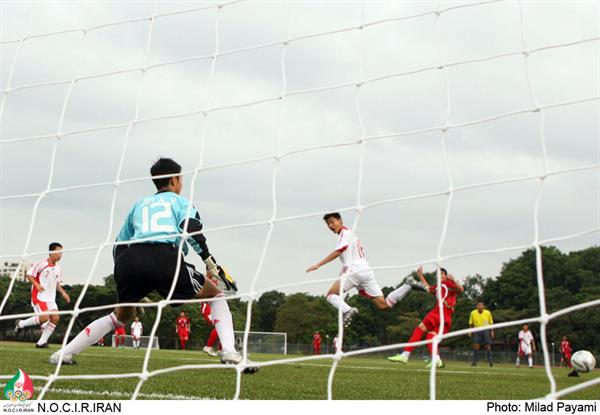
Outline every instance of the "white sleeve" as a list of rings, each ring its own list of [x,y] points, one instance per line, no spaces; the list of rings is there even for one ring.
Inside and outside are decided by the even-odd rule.
[[[31,276],[34,277],[37,275],[40,266],[40,262],[33,264],[26,273],[26,274]]]
[[[523,331],[520,331],[518,335],[519,340],[522,341],[523,341],[524,335]]]
[[[343,230],[340,234],[339,240],[337,245],[335,249],[338,251],[343,251],[349,246],[350,242],[350,234],[347,230]]]

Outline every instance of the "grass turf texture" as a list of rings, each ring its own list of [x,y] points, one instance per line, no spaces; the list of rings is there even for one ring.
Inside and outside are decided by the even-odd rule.
[[[424,369],[425,363],[415,359],[406,366],[377,357],[365,357],[343,358],[338,366],[333,385],[333,399],[429,399],[429,371]],[[474,368],[463,362],[447,362],[446,368],[437,371],[437,399],[530,399],[545,396],[549,391],[549,384],[543,367],[517,369],[512,365],[481,366]],[[78,365],[61,367],[61,375],[97,375],[95,380],[56,380],[46,395],[46,399],[129,399],[137,383],[138,378],[102,379],[105,373],[141,373],[145,350],[120,349],[93,347],[76,357]],[[331,358],[290,364],[263,367],[259,374],[242,376],[241,399],[327,399],[327,378],[332,362]],[[185,370],[163,374],[148,379],[141,390],[140,399],[231,399],[235,391],[235,369],[219,369]],[[37,349],[31,343],[0,342],[0,374],[13,376],[19,367],[30,375],[51,375],[56,368],[47,363],[50,354],[59,349],[56,344],[47,349]],[[148,371],[183,365],[219,363],[218,358],[212,358],[199,351],[158,350],[152,352]],[[577,378],[569,378],[567,369],[557,367],[553,370],[559,390],[600,376],[600,370]],[[597,399],[600,394],[600,384],[566,396],[565,399]],[[281,355],[251,355],[252,360],[263,361],[285,358]],[[45,384],[44,380],[33,380],[36,396]],[[2,389],[9,379],[2,379],[0,383]]]

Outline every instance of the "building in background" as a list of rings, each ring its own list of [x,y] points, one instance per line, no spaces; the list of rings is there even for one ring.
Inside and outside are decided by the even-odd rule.
[[[12,262],[4,261],[0,263],[0,277],[6,277],[11,278],[21,263],[19,262]],[[30,265],[25,262],[19,270],[17,277],[18,280],[26,281],[26,271],[29,269]]]

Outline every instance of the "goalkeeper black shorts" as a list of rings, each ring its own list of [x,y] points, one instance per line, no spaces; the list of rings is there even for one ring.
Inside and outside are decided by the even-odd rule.
[[[118,303],[137,302],[152,292],[157,291],[162,297],[166,299],[171,288],[177,266],[178,248],[170,244],[162,243],[145,243],[141,244],[132,244],[115,258],[114,273],[117,289]],[[177,281],[171,299],[194,299],[204,284],[204,276],[196,270],[193,265],[185,262],[181,256],[181,264],[177,277]],[[176,307],[181,304],[171,304]]]

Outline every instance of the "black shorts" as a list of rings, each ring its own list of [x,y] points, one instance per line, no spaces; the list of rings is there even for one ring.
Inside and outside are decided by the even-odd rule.
[[[491,335],[490,330],[486,330],[484,331],[474,332],[473,335],[473,342],[474,344],[478,344],[491,345],[492,341],[491,340]]]
[[[118,303],[137,302],[155,290],[165,299],[171,288],[177,265],[178,253],[178,248],[170,244],[160,243],[133,244],[118,255],[115,260],[114,273],[117,289]],[[193,299],[204,284],[204,276],[195,270],[194,266],[185,262],[182,257],[176,285],[171,299]]]

